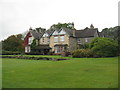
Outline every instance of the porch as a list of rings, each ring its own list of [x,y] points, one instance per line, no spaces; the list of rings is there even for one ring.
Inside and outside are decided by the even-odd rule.
[[[49,53],[51,49],[49,46],[50,45],[39,45],[37,46],[33,49],[32,50],[33,53],[45,55],[49,54]]]
[[[54,53],[58,55],[67,50],[68,45],[66,44],[57,44],[55,45],[54,46]]]

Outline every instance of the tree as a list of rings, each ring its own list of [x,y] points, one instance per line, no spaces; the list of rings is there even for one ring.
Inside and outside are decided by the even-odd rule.
[[[36,46],[36,40],[34,39],[31,45],[31,49],[34,49]]]
[[[118,39],[119,36],[120,38],[119,34],[120,36],[120,26],[116,26],[116,27],[111,28],[113,27],[109,28],[106,28],[102,30],[102,34],[103,32],[105,36],[108,37],[112,38],[113,39]]]
[[[54,27],[55,28],[60,29],[62,27],[72,29],[76,29],[74,27],[74,23],[73,22],[71,23],[63,23],[53,24],[50,28],[51,31]]]
[[[95,53],[97,53],[95,54],[101,57],[106,57],[113,56],[117,55],[118,51],[118,45],[117,41],[113,40],[109,38],[95,38],[90,44],[90,49]]]
[[[16,36],[14,35],[11,36],[6,39],[7,40],[2,41],[2,49],[6,51],[18,51],[22,52],[23,50],[23,40],[22,40]]]
[[[17,34],[16,37],[21,40],[22,40],[23,36],[22,34]]]

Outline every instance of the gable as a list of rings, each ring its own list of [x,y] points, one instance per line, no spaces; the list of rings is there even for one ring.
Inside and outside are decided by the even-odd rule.
[[[62,29],[59,33],[59,35],[63,35],[67,33]]]
[[[67,32],[63,29],[61,29],[60,31],[59,29],[59,33],[57,30],[54,31],[52,35],[65,35],[66,33]]]
[[[52,35],[59,35],[59,33],[55,30]]]
[[[95,34],[94,32],[94,37],[99,37],[98,30],[96,30]]]
[[[48,37],[48,33],[44,33],[43,36],[44,37]]]

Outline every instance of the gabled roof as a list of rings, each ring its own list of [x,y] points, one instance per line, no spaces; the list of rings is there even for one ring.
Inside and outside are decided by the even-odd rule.
[[[61,31],[62,29],[66,31],[66,32],[69,36],[73,36],[73,30],[71,29],[66,28],[62,27],[61,26]]]
[[[48,34],[50,37],[55,30],[53,29],[49,30],[51,29],[49,29],[45,32],[48,33]]]
[[[36,31],[34,30],[30,30],[30,32],[35,39],[39,38],[38,37],[38,35]]]
[[[54,32],[55,31],[59,32],[58,33],[62,30],[64,30],[69,36],[73,36],[73,31],[74,30],[70,29],[64,27],[59,28],[61,29],[56,28],[52,30],[54,31],[51,32],[51,36]]]
[[[99,32],[99,36],[102,37],[106,36],[101,32]]]
[[[94,36],[97,30],[98,32],[98,29],[96,28],[93,29],[87,28],[83,30],[76,30],[75,32],[75,36],[81,38],[90,37],[94,37]]]
[[[37,30],[30,30],[30,32],[35,39],[40,39],[44,33],[45,32],[40,32],[42,33],[35,31]]]
[[[94,28],[92,25],[90,28],[86,28],[81,30],[75,30],[63,27],[62,26],[59,30],[58,28],[50,29],[46,30],[48,31],[44,30],[40,32],[39,32],[36,30],[30,29],[29,31],[35,39],[39,39],[45,34],[43,33],[47,33],[50,37],[54,32],[55,31],[59,32],[58,33],[62,30],[64,30],[69,36],[81,38],[91,37],[95,37],[94,36],[96,32],[100,35],[98,36],[102,36],[102,33],[98,32],[98,28]]]

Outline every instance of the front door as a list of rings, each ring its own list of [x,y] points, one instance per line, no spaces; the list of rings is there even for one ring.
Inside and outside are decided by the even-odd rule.
[[[64,47],[62,46],[55,46],[55,53],[60,53],[64,51]]]

